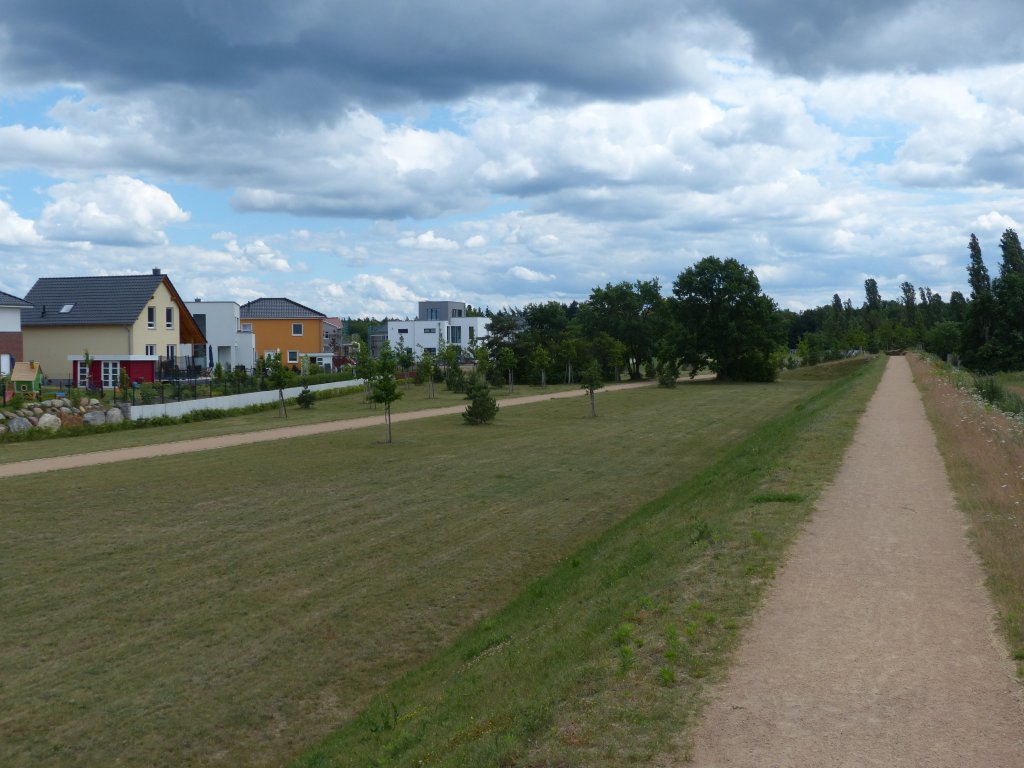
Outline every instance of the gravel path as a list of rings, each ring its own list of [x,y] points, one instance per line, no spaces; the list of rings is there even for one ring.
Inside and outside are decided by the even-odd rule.
[[[332,421],[293,427],[281,427],[260,431],[133,447],[0,464],[0,478],[34,474],[44,472],[201,451],[228,448],[241,445],[373,427],[384,428],[383,411],[378,411],[375,415],[353,419]],[[556,399],[586,396],[587,392],[581,388],[554,393],[501,399],[498,404],[501,409]],[[461,405],[392,414],[392,422],[396,423],[434,417],[460,414],[466,409]],[[611,385],[597,392],[611,392],[653,385],[645,381]]]
[[[1024,700],[1004,645],[994,633],[993,610],[983,586],[983,573],[965,538],[965,522],[957,507],[905,357],[892,357],[864,416],[837,478],[823,496],[811,521],[798,539],[739,650],[728,680],[714,693],[693,739],[693,766],[715,766],[899,766],[1017,768],[1024,766]]]

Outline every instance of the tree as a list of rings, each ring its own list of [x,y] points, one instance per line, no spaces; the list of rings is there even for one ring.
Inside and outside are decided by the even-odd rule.
[[[434,385],[434,377],[436,365],[434,357],[429,350],[424,350],[417,364],[417,379],[422,383],[426,383],[428,387],[428,398],[433,400],[435,396]]]
[[[491,422],[495,417],[499,409],[495,399],[491,393],[490,387],[485,377],[474,372],[467,378],[466,391],[466,399],[471,401],[463,413],[463,419],[467,424],[479,425]]]
[[[614,285],[609,283],[603,288],[595,288],[585,305],[580,309],[579,318],[587,338],[595,338],[602,332],[626,345],[625,363],[631,379],[636,380],[641,379],[641,367],[652,358],[654,345],[660,336],[661,313],[657,310],[664,304],[659,282],[656,278],[650,281],[622,282]]]
[[[506,372],[509,390],[510,395],[514,390],[514,372],[516,364],[515,355],[511,347],[505,347],[501,348],[498,354],[498,365],[500,369]]]
[[[581,379],[581,386],[588,392],[591,406],[591,416],[596,418],[596,401],[595,394],[596,390],[602,388],[603,384],[600,367],[596,360],[592,360],[584,370]]]
[[[397,378],[397,359],[388,342],[385,340],[376,363],[375,370],[372,380],[372,400],[383,405],[386,425],[386,444],[392,444],[391,413],[391,404],[401,398],[404,394],[399,388]]]
[[[692,378],[701,367],[711,367],[719,380],[773,381],[777,373],[773,360],[774,353],[781,342],[783,334],[776,313],[776,305],[771,298],[762,293],[759,282],[753,271],[731,258],[722,260],[710,255],[682,272],[675,281],[673,288],[675,314],[681,326],[679,356],[688,367]]]
[[[287,419],[287,410],[283,390],[287,385],[289,377],[289,372],[282,360],[280,352],[278,352],[268,359],[268,378],[273,387],[278,390],[280,407],[282,415]]]
[[[531,358],[531,366],[542,388],[546,388],[547,384],[546,377],[547,369],[551,366],[552,362],[551,355],[544,346],[537,346]]]
[[[372,402],[372,384],[375,368],[375,363],[369,351],[368,345],[360,339],[357,343],[357,359],[355,369],[355,373],[356,377],[363,380],[364,384],[364,402]]]
[[[966,309],[966,317],[961,336],[961,358],[967,367],[980,371],[991,371],[997,367],[993,349],[989,344],[992,333],[995,310],[995,303],[990,276],[983,260],[981,248],[976,236],[972,233],[969,243],[968,281],[971,288],[971,297]]]

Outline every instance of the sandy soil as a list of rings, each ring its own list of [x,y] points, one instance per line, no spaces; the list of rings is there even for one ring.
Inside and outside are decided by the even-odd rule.
[[[281,427],[262,431],[143,446],[0,464],[0,478],[40,473],[44,472],[201,451],[228,448],[241,445],[378,426],[383,431],[383,415],[379,410],[375,415],[361,418],[335,421],[292,427]],[[555,399],[586,396],[586,390],[579,389],[546,394],[499,399],[500,409]],[[466,405],[449,407],[392,414],[392,423],[449,415],[462,414]],[[597,392],[598,394],[652,385],[647,381],[611,385]]]
[[[693,738],[692,766],[974,766],[1016,768],[1024,767],[1024,701],[1005,647],[993,630],[993,609],[983,588],[983,573],[965,538],[965,521],[958,510],[906,359],[894,356],[862,420],[839,474],[796,543],[737,654],[729,679],[715,691]]]

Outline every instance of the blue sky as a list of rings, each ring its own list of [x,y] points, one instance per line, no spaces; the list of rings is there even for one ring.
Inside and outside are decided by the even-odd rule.
[[[7,0],[0,31],[0,290],[23,296],[38,277],[143,272],[159,265],[184,296],[214,300],[285,296],[333,315],[407,316],[421,299],[448,298],[497,309],[536,301],[585,299],[594,285],[658,277],[667,292],[677,273],[704,256],[735,257],[755,270],[766,292],[793,310],[827,303],[834,292],[861,304],[865,278],[876,278],[884,296],[896,298],[903,279],[937,292],[966,291],[967,238],[976,232],[991,270],[997,265],[999,236],[1024,218],[1024,63],[1017,36],[1024,10],[1015,2],[766,2],[666,0],[479,3],[303,0],[290,3],[178,0],[76,2]]]

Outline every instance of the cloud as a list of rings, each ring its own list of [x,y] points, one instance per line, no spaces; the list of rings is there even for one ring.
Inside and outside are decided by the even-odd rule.
[[[163,227],[188,220],[188,214],[181,210],[170,195],[157,187],[127,176],[109,176],[90,182],[67,182],[50,187],[48,193],[52,200],[44,209],[37,224],[38,231],[48,239],[63,241],[81,241],[100,244],[126,244],[139,245],[162,244],[168,242]]]
[[[398,244],[404,247],[424,250],[445,251],[452,251],[460,249],[458,243],[453,240],[436,236],[433,230],[430,230],[417,235],[408,235],[399,239]]]
[[[511,277],[528,282],[549,282],[556,279],[556,275],[543,274],[525,267],[517,265],[508,270],[507,274]]]
[[[13,210],[8,203],[0,200],[0,246],[24,246],[33,245],[42,241],[36,230],[34,224],[31,220],[24,219]]]

